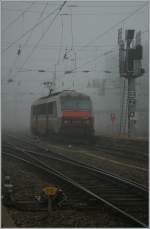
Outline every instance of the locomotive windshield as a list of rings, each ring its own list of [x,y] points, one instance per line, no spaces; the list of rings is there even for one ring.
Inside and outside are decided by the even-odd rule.
[[[67,98],[63,100],[62,103],[62,110],[80,110],[87,111],[91,110],[91,103],[89,99],[69,98],[69,99]]]

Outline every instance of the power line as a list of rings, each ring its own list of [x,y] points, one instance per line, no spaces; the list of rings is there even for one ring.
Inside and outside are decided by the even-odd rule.
[[[117,15],[128,14],[131,12],[103,12],[105,11],[98,13],[72,13],[72,15],[76,16],[77,14],[77,16],[81,15],[82,16],[83,15],[84,16],[88,15],[93,16],[101,16],[109,14],[110,15]],[[20,9],[4,9],[8,11],[20,12],[21,11],[22,13],[22,10]],[[38,11],[28,10],[28,13],[32,13],[39,14],[40,13],[39,9]],[[68,13],[66,13],[66,15],[71,15]]]
[[[58,10],[59,10],[59,7],[56,8],[56,9],[51,12],[49,13],[51,14],[49,14],[40,21],[34,25],[34,26],[29,29],[18,38],[9,45],[8,44],[8,48],[7,46],[4,50],[1,51],[3,52],[7,50],[15,44],[25,36],[32,31],[38,26],[42,23],[48,18],[52,15]]]
[[[72,13],[73,16],[90,16],[88,15],[93,16],[97,16],[102,17],[100,16],[104,17],[105,14],[108,18],[108,14],[111,15],[116,15],[129,14],[129,12],[118,12],[120,13],[112,12],[103,12],[105,11],[98,13]],[[66,16],[69,15],[71,15],[67,13]]]
[[[112,8],[119,7],[138,7],[139,5],[142,6],[145,4],[139,4],[135,5],[131,6],[133,5],[125,5],[127,6],[119,5],[115,5],[117,6],[113,5],[106,6],[94,5],[96,6],[92,5],[90,6],[84,5],[86,6],[76,5],[68,5],[68,7],[79,8],[89,8],[87,7],[95,8],[99,8],[97,7],[102,8],[107,8],[114,7]]]
[[[39,17],[38,19],[39,21],[40,17],[41,19],[44,14],[47,6],[48,6],[48,2],[46,2],[45,6],[44,6],[42,11],[41,12]]]
[[[72,37],[71,49],[73,49],[73,31],[72,18],[72,9],[71,11],[71,15],[70,13],[71,21],[71,39]]]
[[[53,12],[49,14],[38,23],[33,26],[33,27],[28,30],[23,34],[22,35],[22,36],[17,39],[9,45],[6,49],[5,49],[1,51],[5,51],[11,47],[18,41],[21,39],[32,30],[34,29],[40,24],[44,21],[50,16],[51,16],[51,14],[55,13]],[[132,16],[144,7],[148,5],[146,4],[147,5],[142,5],[142,7],[141,7],[136,10],[130,15],[129,15],[123,19],[119,22],[114,25],[103,33],[97,36],[94,40],[96,39],[96,40],[100,37],[104,35],[108,32],[110,31],[119,24],[123,22],[128,19],[128,18]],[[86,46],[90,43],[94,41],[93,40],[89,42],[88,43],[87,45],[84,46]],[[58,9],[57,7],[56,11]]]
[[[11,72],[11,70],[13,66],[16,67],[16,63],[17,63],[18,56],[16,56],[15,60],[12,65],[12,66],[9,71],[8,76],[9,78],[10,76],[13,71],[13,69]],[[38,22],[40,19],[43,15],[47,6],[47,3],[46,3],[40,14],[39,18],[38,16]],[[26,46],[32,35],[33,29],[27,38],[24,44],[22,45],[25,46]]]
[[[72,70],[71,69],[72,72],[76,71],[76,70],[81,68],[81,67],[90,63],[92,63],[99,59],[100,58],[109,54],[115,52],[116,49],[111,49],[113,50],[110,50],[106,52],[106,50],[103,54],[102,52],[102,55],[98,56],[99,57],[93,58],[93,59],[86,62],[81,65],[78,66]]]
[[[72,70],[71,69],[72,74],[75,70],[76,73],[76,70],[81,68],[81,67],[90,63],[94,62],[100,58],[100,60],[102,56],[105,56],[111,53],[115,52],[115,49],[111,49],[113,50],[108,51],[97,57],[84,63],[83,64],[78,66]],[[143,31],[143,33],[148,32],[148,30],[144,30],[146,31]]]
[[[46,3],[40,14],[40,16],[38,18],[37,22],[41,19],[45,11],[48,4],[47,1]],[[33,31],[34,30],[32,30],[28,37],[23,46],[26,46],[32,35]]]
[[[60,16],[61,18],[61,34],[60,43],[58,57],[57,64],[59,64],[61,55],[62,48],[63,46],[62,47],[63,39],[63,20],[62,16]]]
[[[45,1],[41,2],[43,1],[36,1],[36,5],[39,6],[43,5]],[[50,6],[54,5],[55,6],[58,4],[54,3],[54,0],[53,2],[49,1],[48,2],[49,7]]]
[[[33,6],[31,5],[35,4],[35,2],[33,2],[20,14],[12,21],[1,31],[4,32],[11,26],[16,22],[18,21],[20,17],[23,17],[21,16],[28,12],[28,10]]]
[[[115,52],[116,49],[111,49],[113,50],[106,51],[97,57],[87,61],[87,62],[84,63],[79,66],[76,67],[72,70],[69,72],[71,73],[78,69],[82,68],[81,67],[90,63],[92,63],[98,60],[100,60],[98,59],[104,56],[108,55],[114,52]],[[32,69],[23,69],[22,71],[18,70],[18,72],[22,72],[33,71],[39,71],[39,69],[34,69],[30,68]],[[46,70],[43,72],[53,72],[51,73],[55,72],[51,70]],[[63,71],[56,71],[59,72],[65,72]],[[91,73],[91,70],[90,71]]]
[[[51,72],[49,73],[54,73],[54,71],[53,70],[49,70],[47,69],[42,71],[43,70],[35,69],[23,69],[20,71],[17,72],[23,72],[21,73],[28,72],[37,72],[41,73],[41,71],[44,72],[44,73]],[[75,71],[78,73],[83,73],[96,72],[101,73],[99,72],[104,72],[106,71],[94,70],[85,70],[81,71]],[[63,73],[68,74],[64,72],[66,71],[61,70],[57,70],[56,73]],[[119,74],[119,72],[116,72],[114,73]],[[41,81],[43,79],[43,75],[42,77]],[[37,79],[34,80],[37,81]],[[71,71],[70,73],[72,73]],[[47,77],[46,75],[45,77]],[[28,81],[27,79],[26,81]]]
[[[27,57],[22,65],[19,69],[21,70],[26,63],[33,54],[36,49],[38,46],[40,42],[44,37],[49,30],[52,25],[54,22],[56,18],[59,14],[62,9],[66,3],[68,1],[64,1],[63,3],[59,8],[59,10],[55,16],[52,21],[48,26],[46,30],[41,36],[40,38],[32,49],[31,52]]]
[[[62,45],[58,44],[50,45],[50,43],[46,44],[42,44],[38,47],[45,48],[55,48],[62,47],[66,47],[66,45]],[[102,44],[98,45],[99,44],[95,45],[90,45],[86,48],[93,48],[98,47],[96,48],[101,47],[109,47],[112,46],[110,47],[117,46],[119,45],[109,44]],[[79,47],[79,48],[84,46],[82,45],[74,44],[74,47]],[[31,47],[34,45],[32,43],[25,46]],[[12,42],[7,42],[9,44]]]
[[[1,9],[3,10],[15,12],[22,12],[22,9],[18,9],[6,8]],[[32,13],[39,14],[41,12],[38,10],[39,11],[35,10],[37,11],[29,10],[28,9],[28,13]]]
[[[109,11],[104,12],[104,9],[102,12],[98,13],[72,13],[72,15],[77,16],[75,15],[79,16],[79,15],[83,16],[81,15],[86,16],[88,15],[93,16],[98,16],[102,17],[101,16],[109,14],[110,15],[117,15],[128,14],[131,12],[107,12]],[[18,12],[23,11],[20,9],[13,9],[9,8],[5,9],[3,7],[3,10]],[[39,11],[35,10],[37,11],[29,10],[28,9],[28,13],[40,14],[39,13],[41,12],[38,10]],[[66,15],[71,15],[68,13],[66,13]]]
[[[145,5],[141,5],[143,6],[137,9],[129,15],[124,18],[118,22],[116,23],[108,29],[104,31],[104,32],[100,34],[95,38],[91,40],[85,45],[84,44],[83,48],[87,46],[91,43],[92,43],[96,40],[103,37],[104,35],[111,31],[117,26],[125,21],[134,15],[139,11],[145,7],[146,6],[148,5],[146,3]]]

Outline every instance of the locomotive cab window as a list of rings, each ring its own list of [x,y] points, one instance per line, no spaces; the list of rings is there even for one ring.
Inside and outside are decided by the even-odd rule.
[[[91,101],[89,99],[77,98],[66,98],[62,100],[62,110],[76,110],[87,111],[91,110]]]

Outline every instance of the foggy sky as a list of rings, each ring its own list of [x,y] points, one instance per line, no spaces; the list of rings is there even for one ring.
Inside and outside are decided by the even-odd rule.
[[[60,71],[64,70],[64,59],[65,49],[73,48],[77,56],[77,61],[76,65],[79,66],[94,58],[102,53],[107,52],[113,49],[118,50],[117,41],[117,32],[118,28],[141,30],[145,35],[144,39],[147,40],[148,24],[148,7],[144,7],[134,14],[137,9],[148,3],[143,1],[133,2],[124,1],[112,2],[107,1],[103,2],[99,1],[95,2],[91,1],[85,2],[81,1],[71,2],[67,2],[63,9],[58,16],[46,34],[40,42],[36,50],[30,57],[23,68],[20,68],[27,57],[31,53],[33,48],[55,16],[56,12],[30,33],[29,33],[9,49],[5,50],[9,45],[35,24],[63,3],[62,1],[36,2],[31,6],[29,10],[7,29],[7,26],[29,6],[33,2],[12,2],[3,1],[1,9],[2,17],[1,29],[2,35],[2,91],[2,126],[10,128],[15,126],[20,127],[29,127],[30,121],[30,107],[32,102],[36,99],[47,94],[48,90],[42,85],[42,82],[53,79],[55,64],[59,62],[56,67]],[[96,61],[83,66],[80,70],[90,70],[94,68],[98,71],[102,71],[107,70],[105,58],[100,63]],[[17,51],[20,44],[21,50],[21,55],[17,56]],[[42,73],[38,72],[39,69],[43,69],[47,72]],[[118,24],[120,21],[129,16],[123,23]],[[63,73],[59,73],[59,77],[63,77]],[[7,83],[10,78],[14,82]],[[44,12],[40,19],[39,18],[42,11]],[[112,26],[115,27],[109,31]],[[106,30],[106,34],[102,35]],[[92,75],[87,76],[92,78]]]

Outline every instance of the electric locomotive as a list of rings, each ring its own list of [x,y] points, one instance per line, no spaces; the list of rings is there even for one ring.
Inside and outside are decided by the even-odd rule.
[[[65,90],[65,91],[54,93],[46,97],[42,97],[34,102],[31,107],[31,130],[33,134],[41,135],[58,134],[64,135],[87,136],[94,136],[94,120],[92,110],[92,103],[90,97],[82,93],[77,92],[72,90]]]

